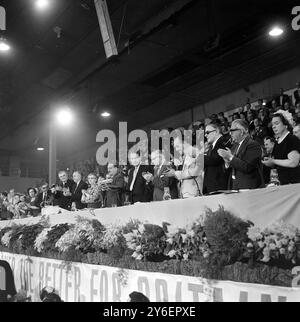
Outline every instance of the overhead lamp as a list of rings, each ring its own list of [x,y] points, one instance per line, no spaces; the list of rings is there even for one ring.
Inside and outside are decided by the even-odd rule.
[[[45,149],[43,147],[39,147],[38,146],[37,151],[44,151]]]
[[[48,8],[49,6],[49,0],[36,0],[35,5],[38,10],[44,10]]]
[[[64,125],[68,125],[72,123],[73,119],[73,114],[70,109],[71,108],[65,107],[58,110],[58,112],[56,114],[56,119],[59,124]]]
[[[6,39],[2,37],[0,39],[0,51],[5,52],[10,50],[11,48]]]
[[[280,27],[276,26],[274,27],[269,31],[269,35],[272,37],[277,37],[283,34],[284,30]]]
[[[108,112],[104,112],[100,115],[104,118],[107,118],[111,116],[112,115]]]

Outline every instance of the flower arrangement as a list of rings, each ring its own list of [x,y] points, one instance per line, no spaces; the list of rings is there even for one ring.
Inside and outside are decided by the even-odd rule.
[[[137,260],[156,260],[164,255],[164,251],[166,244],[166,236],[165,232],[163,228],[157,225],[147,224],[140,224],[138,228],[127,234],[124,234],[124,238],[126,239],[126,243],[128,248],[133,251],[132,256],[134,258]]]
[[[228,275],[229,279],[236,280],[232,276],[239,278],[238,272],[259,267],[253,282],[259,281],[260,270],[278,270],[282,261],[291,265],[299,264],[300,254],[300,234],[298,228],[282,223],[277,223],[263,230],[258,228],[226,211],[222,206],[216,211],[208,210],[194,222],[185,227],[178,227],[165,223],[161,226],[142,223],[138,221],[131,221],[123,225],[119,224],[103,226],[98,220],[89,220],[78,217],[75,225],[64,224],[48,227],[47,221],[30,226],[12,226],[0,230],[1,250],[34,256],[38,254],[44,257],[56,258],[61,260],[105,265],[120,268],[119,277],[122,282],[126,283],[126,272],[121,269],[136,269],[150,271],[158,271],[217,279],[222,279]],[[251,267],[244,263],[246,259],[256,264]],[[280,281],[278,285],[285,285],[286,281]],[[232,270],[232,265],[237,270]],[[274,283],[270,278],[269,283]]]
[[[57,242],[61,237],[63,235],[71,228],[71,225],[67,224],[60,224],[52,227],[51,228],[48,232],[47,234],[47,238],[41,242],[41,248],[44,253],[53,253],[57,252],[56,245]]]
[[[56,246],[60,252],[66,252],[71,246],[75,247],[75,249],[80,250],[85,253],[89,251],[90,249],[94,247],[94,242],[96,246],[100,243],[94,240],[101,240],[102,236],[102,231],[104,231],[104,227],[98,221],[94,220],[93,221],[79,217],[78,216],[77,222],[72,228],[65,232],[56,243]]]
[[[211,252],[208,244],[205,235],[203,227],[201,223],[200,217],[196,222],[190,225],[183,229],[176,227],[169,226],[167,235],[168,239],[166,241],[168,245],[165,250],[165,254],[171,258],[182,259],[186,261],[190,259],[196,259],[200,257],[207,258]]]
[[[51,228],[44,228],[40,234],[36,237],[34,245],[35,251],[36,249],[38,253],[41,253],[44,249],[44,243],[47,239],[48,238],[48,234],[51,230]]]
[[[247,246],[249,252],[254,258],[257,261],[268,263],[275,260],[280,261],[284,265],[289,263],[293,265],[297,264],[300,259],[300,231],[295,227],[291,225],[281,222],[276,222],[276,223],[267,228],[263,230],[256,227],[250,227],[247,234],[250,240]]]
[[[244,248],[247,244],[248,240],[247,232],[249,227],[254,224],[245,221],[235,216],[220,205],[218,210],[214,212],[208,208],[204,222],[204,232],[206,237],[206,241],[208,244],[211,251],[211,255],[209,258],[208,269],[215,268],[215,271],[219,271],[221,267],[232,264],[241,258]],[[214,274],[213,269],[210,273]]]

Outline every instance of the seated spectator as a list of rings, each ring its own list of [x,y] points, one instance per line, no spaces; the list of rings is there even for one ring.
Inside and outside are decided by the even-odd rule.
[[[286,102],[289,102],[290,104],[290,99],[288,95],[284,93],[284,89],[282,88],[280,88],[280,95],[275,98],[277,105],[278,106],[279,106],[283,107]]]
[[[232,117],[232,121],[239,119],[240,119],[240,114],[238,113],[234,113]]]
[[[26,202],[26,196],[24,195],[20,195],[20,201],[16,206],[17,211],[19,212],[19,216],[20,218],[24,218],[28,217],[30,212],[30,208],[28,206]]]
[[[286,101],[283,106],[283,108],[284,110],[289,112],[293,114],[294,112],[295,114],[295,109],[291,106],[290,101]]]
[[[299,102],[300,104],[300,83],[298,83],[300,82],[296,83],[296,87],[297,87],[295,91],[294,92],[295,104],[296,106]]]
[[[89,173],[88,178],[89,188],[86,190],[82,189],[82,197],[81,201],[83,204],[87,204],[87,208],[97,209],[102,207],[103,202],[102,198],[101,191],[97,183],[97,176],[93,173]]]
[[[241,116],[237,119],[241,119],[247,122],[248,122],[247,118],[247,114],[244,112],[243,112],[238,115]]]
[[[18,208],[18,204],[20,201],[20,195],[15,193],[11,203],[8,205],[7,209],[12,215],[13,219],[20,219],[20,213]]]
[[[273,126],[273,130],[277,139],[277,143],[274,148],[272,156],[274,158],[264,159],[263,164],[271,168],[276,168],[278,173],[280,183],[283,185],[293,183],[300,183],[300,168],[299,164],[300,160],[300,140],[289,132],[292,130],[292,116],[289,112],[281,110],[274,114],[272,121]]]
[[[12,214],[7,210],[8,205],[10,204],[8,200],[8,193],[6,192],[2,192],[1,195],[1,220],[8,220],[12,218]]]
[[[300,141],[300,124],[298,124],[294,127],[293,132],[294,136],[296,136]]]
[[[266,108],[262,108],[258,110],[258,118],[260,121],[262,126],[266,128],[267,128],[270,122],[269,114],[267,109]]]
[[[101,190],[106,191],[105,202],[105,206],[109,208],[114,207],[121,207],[123,204],[124,200],[125,182],[124,177],[121,171],[120,170],[115,164],[109,163],[107,167],[108,171],[108,174],[110,179],[103,180],[99,182]]]
[[[254,129],[252,129],[251,134],[252,139],[256,141],[262,146],[263,144],[264,136],[265,138],[268,134],[268,132],[267,128],[263,127],[261,124],[260,120],[257,118],[255,118],[253,123],[254,125]]]
[[[30,188],[27,190],[29,197],[29,199],[27,204],[29,208],[30,214],[32,217],[36,217],[37,216],[41,213],[41,209],[40,204],[38,200],[37,190],[34,188]]]

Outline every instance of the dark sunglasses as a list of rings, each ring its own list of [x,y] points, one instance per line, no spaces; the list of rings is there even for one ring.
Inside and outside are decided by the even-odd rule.
[[[211,130],[213,131],[206,131],[205,134],[208,135],[214,132],[216,132],[216,130]]]
[[[236,131],[241,131],[241,129],[230,129],[231,134],[232,133]]]

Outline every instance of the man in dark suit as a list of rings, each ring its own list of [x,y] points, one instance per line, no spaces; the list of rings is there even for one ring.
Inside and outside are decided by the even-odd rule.
[[[42,185],[40,189],[40,193],[37,195],[37,199],[36,203],[38,207],[44,208],[45,206],[50,205],[53,203],[53,199],[54,197],[50,189],[48,183],[46,183]]]
[[[151,164],[154,165],[154,175],[149,177],[151,181],[150,186],[153,192],[153,201],[162,201],[168,199],[178,199],[179,195],[178,190],[178,185],[177,187],[178,182],[176,178],[172,177],[168,177],[163,174],[169,169],[169,168],[164,155],[162,151],[158,150],[151,153]]]
[[[58,176],[60,180],[60,184],[55,188],[54,197],[57,202],[57,205],[61,208],[67,210],[71,210],[71,206],[72,202],[71,199],[72,193],[70,192],[74,190],[74,186],[76,185],[74,181],[68,178],[68,175],[66,171],[60,171],[58,175]]]
[[[81,201],[82,195],[82,190],[86,190],[88,189],[88,185],[86,182],[82,181],[82,176],[80,172],[79,171],[75,171],[73,174],[73,180],[75,183],[71,188],[71,199],[72,205],[71,209],[76,210],[80,210],[86,208],[87,205],[82,203]]]
[[[262,155],[262,150],[259,144],[251,139],[249,135],[249,130],[247,122],[242,120],[234,120],[232,123],[230,132],[234,143],[236,143],[232,150],[228,149],[219,149],[218,154],[225,160],[225,167],[231,169],[231,174],[229,178],[228,187],[230,189],[236,190],[243,189],[256,189],[264,186],[261,161]]]
[[[295,104],[295,105],[300,102],[300,83],[296,83],[297,88],[296,89],[294,92]]]
[[[106,191],[105,198],[105,206],[109,208],[114,207],[119,207],[123,206],[124,201],[125,183],[124,177],[117,165],[110,163],[109,163],[107,167],[108,171],[108,175],[110,178],[111,182],[107,182],[107,180],[103,181],[108,183],[101,184],[101,182],[100,182],[102,190]]]
[[[152,201],[152,195],[151,188],[147,187],[150,183],[150,181],[146,181],[142,174],[151,173],[151,170],[149,166],[141,164],[141,158],[140,153],[136,152],[129,152],[129,161],[132,167],[129,171],[127,187],[127,191],[129,192],[130,202],[133,204],[137,202],[148,202]]]
[[[288,95],[283,93],[285,92],[284,91],[282,87],[280,90],[280,94],[277,98],[276,96],[276,100],[277,106],[279,106],[283,107],[285,102],[289,102],[290,104],[290,99]]]
[[[203,190],[203,194],[208,194],[216,191],[223,190],[227,190],[228,180],[228,172],[229,171],[225,170],[223,158],[218,154],[218,149],[226,149],[225,143],[221,131],[219,124],[210,123],[206,128],[205,133],[209,147],[209,149],[206,155],[204,155],[204,167],[205,171],[204,178]]]

